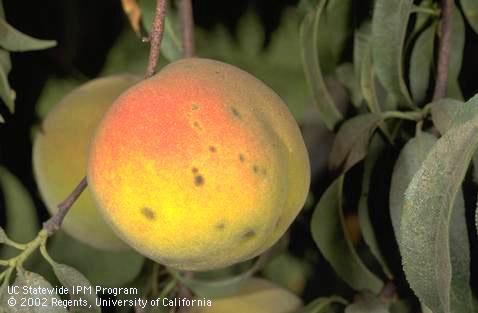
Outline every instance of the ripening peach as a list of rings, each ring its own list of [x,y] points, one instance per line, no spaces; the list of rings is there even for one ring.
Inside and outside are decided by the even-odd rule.
[[[231,65],[207,59],[192,58],[173,62],[156,75],[130,88],[117,99],[100,124],[92,142],[88,171],[88,181],[104,216],[119,236],[141,253],[165,265],[186,270],[207,270],[223,267],[255,257],[273,245],[284,233],[303,206],[310,183],[310,168],[307,152],[298,126],[282,100],[267,86],[249,74]]]
[[[212,306],[198,307],[193,308],[191,313],[292,313],[297,311],[302,305],[301,300],[294,294],[266,280],[257,278],[252,278],[246,281],[238,293],[232,296],[212,300]]]
[[[37,134],[34,142],[33,153],[33,167],[40,193],[51,215],[57,211],[57,206],[74,188],[86,174],[88,153],[90,141],[95,129],[106,111],[120,94],[139,80],[136,76],[125,74],[92,80],[69,93],[49,112],[42,124],[41,130]],[[63,229],[70,235],[79,240],[96,248],[114,250],[129,248],[113,232],[98,212],[96,204],[89,191],[85,190],[67,215],[63,224]]]

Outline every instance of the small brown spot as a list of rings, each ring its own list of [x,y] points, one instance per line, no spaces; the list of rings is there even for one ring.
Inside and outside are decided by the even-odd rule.
[[[204,183],[204,177],[201,175],[196,175],[194,179],[194,184],[197,186],[202,186]]]
[[[245,160],[245,156],[243,154],[239,154],[239,160],[242,162],[246,161]]]
[[[200,107],[196,104],[193,104],[191,108],[193,111],[200,109],[198,108]]]
[[[213,146],[209,146],[209,151],[212,153],[214,153],[218,150]]]
[[[253,165],[253,169],[254,173],[257,173],[255,174],[259,173],[259,167],[257,165]]]
[[[154,220],[155,218],[155,213],[152,209],[147,207],[143,207],[141,210],[142,215],[148,219],[150,220]]]
[[[198,168],[194,167],[191,169],[193,171],[191,172],[195,174],[198,173]]]
[[[242,117],[240,113],[235,107],[231,107],[231,111],[234,116],[240,119],[242,118]]]
[[[223,230],[225,227],[225,223],[223,222],[221,222],[217,224],[216,223],[215,228],[218,230]]]
[[[198,122],[196,120],[194,123],[193,121],[193,126],[199,130],[202,130],[202,128]]]
[[[243,240],[247,240],[252,238],[256,236],[256,232],[252,229],[250,229],[246,231],[242,236]]]

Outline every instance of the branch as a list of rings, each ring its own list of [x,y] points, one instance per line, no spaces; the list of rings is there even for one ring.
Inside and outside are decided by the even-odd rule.
[[[160,47],[164,31],[164,23],[166,12],[167,4],[167,0],[157,0],[157,4],[156,11],[152,26],[151,31],[149,35],[150,49],[149,60],[145,76],[145,78],[150,78],[155,74],[160,52]]]
[[[454,0],[442,0],[441,35],[439,45],[438,59],[437,70],[437,75],[435,87],[433,95],[433,101],[440,99],[446,96],[448,83],[449,60],[450,56],[450,39],[451,35],[453,4]]]
[[[58,211],[49,219],[43,224],[43,229],[45,229],[48,233],[50,235],[59,230],[64,219],[66,215],[72,206],[86,188],[87,186],[87,180],[85,176],[67,198],[62,202],[58,206]]]
[[[193,57],[195,53],[194,34],[194,20],[193,13],[192,4],[191,0],[179,0],[178,7],[179,5],[179,12],[181,21],[183,56],[184,58],[188,58]]]

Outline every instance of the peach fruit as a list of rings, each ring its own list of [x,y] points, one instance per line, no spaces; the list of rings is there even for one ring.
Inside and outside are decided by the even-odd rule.
[[[289,313],[296,312],[302,305],[301,300],[294,294],[266,280],[257,278],[251,278],[245,282],[240,291],[235,295],[223,298],[213,299],[211,307],[197,307],[193,308],[191,313]]]
[[[249,74],[231,65],[207,59],[192,58],[177,61],[163,68],[158,74],[130,88],[117,99],[100,124],[92,142],[88,170],[88,182],[105,218],[119,235],[136,250],[158,262],[179,269],[200,271],[220,268],[255,257],[270,247],[283,235],[304,204],[310,183],[310,167],[307,152],[298,126],[282,100],[266,85]]]
[[[106,111],[120,94],[139,80],[136,76],[125,74],[93,80],[75,89],[64,97],[47,115],[34,141],[33,152],[33,164],[34,172],[40,193],[51,215],[57,211],[57,205],[73,190],[76,185],[86,174],[88,153],[90,141],[95,129]],[[62,227],[68,234],[81,241],[99,249],[116,250],[128,248],[126,244],[116,236],[98,212],[96,204],[90,192],[85,190],[66,217]]]

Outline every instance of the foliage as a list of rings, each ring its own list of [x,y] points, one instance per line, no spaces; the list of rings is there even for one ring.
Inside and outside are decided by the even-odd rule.
[[[320,121],[334,136],[328,159],[328,185],[322,186],[323,194],[313,194],[318,200],[312,212],[306,212],[299,218],[310,225],[310,238],[315,246],[303,256],[294,255],[284,240],[258,259],[213,272],[199,273],[182,273],[152,262],[132,252],[108,252],[92,249],[59,232],[50,239],[42,230],[34,203],[22,183],[4,167],[0,168],[0,183],[7,220],[5,231],[0,228],[0,313],[17,312],[7,305],[6,285],[50,287],[56,283],[70,289],[76,285],[124,286],[138,288],[143,299],[172,296],[187,287],[198,297],[217,298],[234,294],[246,279],[254,275],[261,275],[297,293],[316,288],[316,266],[326,267],[316,260],[323,258],[335,274],[339,284],[319,279],[320,283],[332,285],[330,294],[320,294],[297,313],[343,312],[348,313],[404,313],[420,311],[438,313],[477,313],[476,290],[472,290],[471,276],[476,267],[471,251],[478,234],[478,209],[469,205],[476,200],[478,176],[478,96],[465,99],[459,77],[464,65],[465,44],[472,30],[478,34],[478,0],[456,0],[452,16],[447,98],[432,100],[442,27],[440,0],[379,0],[362,2],[369,14],[363,19],[356,19],[357,2],[349,0],[302,0],[298,7],[286,11],[268,46],[263,46],[265,34],[256,15],[248,11],[239,22],[236,35],[232,35],[221,25],[208,31],[196,27],[197,55],[234,64],[250,72],[270,85],[285,101],[300,124],[304,124],[310,111],[318,114]],[[141,18],[132,20],[134,30],[125,30],[110,51],[100,76],[121,72],[143,73],[148,60],[148,46],[141,41],[142,32],[150,30],[155,0],[127,1]],[[15,94],[8,82],[11,52],[45,49],[54,46],[55,42],[35,39],[18,31],[8,23],[0,5],[0,98],[13,113]],[[160,67],[182,56],[179,13],[171,8],[166,19]],[[74,78],[48,80],[36,107],[38,116],[42,117],[64,94],[84,81]],[[347,221],[352,216],[358,216],[360,235],[353,237]],[[93,305],[98,296],[84,293],[72,296],[71,300],[82,298]],[[25,312],[66,312],[65,307],[50,307],[45,310],[31,310]],[[92,305],[87,309],[75,308],[71,312],[101,312],[99,307]],[[116,299],[131,300],[131,296],[121,295]],[[393,260],[393,248],[400,261]],[[345,91],[345,100],[336,94]],[[118,312],[128,312],[128,308],[120,308]],[[145,312],[156,312],[153,307]]]

